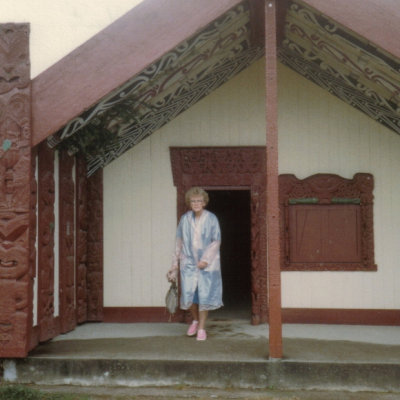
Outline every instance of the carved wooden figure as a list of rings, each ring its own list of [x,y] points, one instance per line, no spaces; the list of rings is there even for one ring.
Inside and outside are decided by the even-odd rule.
[[[87,168],[84,156],[78,156],[76,159],[76,240],[76,297],[77,323],[85,322],[87,318],[87,233],[88,229],[87,206]]]
[[[31,157],[30,90],[29,43],[29,24],[2,24],[0,28],[0,235],[1,239],[0,248],[0,357],[19,357],[27,354],[29,339],[29,333],[32,323],[27,317],[33,314],[28,309],[28,299],[33,290],[28,287],[33,284],[29,276],[30,242],[30,235],[29,230],[31,206]]]
[[[88,215],[87,252],[87,321],[103,321],[103,170],[98,170],[87,180],[87,209]]]
[[[60,296],[61,333],[65,333],[74,329],[76,325],[75,304],[75,248],[74,244],[75,240],[74,205],[75,191],[75,187],[72,174],[74,165],[74,157],[69,156],[66,150],[62,150],[59,154],[59,180],[60,190],[59,213],[60,228],[59,231],[59,240]]]
[[[54,209],[55,193],[54,165],[55,155],[54,150],[48,147],[46,142],[42,142],[39,146],[38,151],[39,158],[38,163],[38,185],[39,189],[38,208],[38,258],[39,262],[38,283],[38,322],[40,333],[39,340],[44,341],[54,337],[58,334],[54,319],[54,266],[55,262],[54,245],[55,221]]]

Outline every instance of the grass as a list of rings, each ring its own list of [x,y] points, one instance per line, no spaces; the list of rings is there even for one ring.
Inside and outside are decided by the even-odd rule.
[[[44,393],[32,388],[26,386],[20,385],[12,385],[8,386],[0,386],[0,400],[90,400],[94,398],[84,395],[70,394],[48,393]]]
[[[187,396],[183,393],[182,395],[178,394],[171,396],[154,396],[138,395],[134,396],[126,395],[119,396],[102,394],[92,395],[67,393],[44,392],[32,387],[23,385],[0,385],[0,400],[135,400],[186,400]],[[258,397],[257,393],[254,397],[244,397],[243,400],[301,400],[297,397],[282,397],[278,395],[268,395],[261,391]],[[212,400],[216,397],[221,398],[218,396],[207,395],[205,396],[189,396],[201,400]],[[184,392],[187,386],[183,385],[177,385],[173,388],[179,392]]]

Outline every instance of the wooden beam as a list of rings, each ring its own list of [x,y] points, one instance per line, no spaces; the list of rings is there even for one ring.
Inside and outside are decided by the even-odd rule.
[[[264,11],[264,0],[252,0],[249,2],[250,16],[250,38],[252,46],[264,46],[265,34]]]
[[[67,124],[70,120],[89,108],[116,88],[121,85],[214,20],[241,2],[243,0],[220,0],[216,1],[204,0],[189,1],[185,0],[146,0],[133,9],[38,76],[32,82],[32,111],[33,147]]]
[[[281,303],[280,261],[279,230],[279,196],[278,173],[278,136],[277,105],[277,67],[276,44],[276,0],[266,0],[265,5],[265,26],[266,92],[266,117],[267,121],[266,142],[267,198],[267,245],[268,261],[269,283],[269,353],[271,359],[280,359],[282,356],[282,326]]]
[[[287,11],[288,5],[289,0],[280,0],[276,5],[277,9],[276,14],[277,25],[276,29],[277,35],[277,45],[280,46],[285,38],[284,34],[286,18]]]

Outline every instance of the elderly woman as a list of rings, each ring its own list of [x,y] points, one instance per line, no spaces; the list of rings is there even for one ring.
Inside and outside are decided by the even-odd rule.
[[[208,195],[203,189],[195,187],[187,192],[185,198],[186,204],[192,209],[182,216],[177,231],[173,264],[167,275],[168,281],[177,280],[178,260],[180,264],[181,290],[180,308],[189,309],[193,317],[193,321],[188,330],[187,334],[192,337],[197,333],[197,340],[206,340],[205,325],[209,310],[213,310],[222,306],[222,285],[219,250],[221,241],[220,227],[216,216],[204,209],[208,203],[209,199]]]

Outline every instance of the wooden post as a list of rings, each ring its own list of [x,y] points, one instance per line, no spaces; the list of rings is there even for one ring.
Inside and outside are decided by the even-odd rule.
[[[32,327],[32,300],[34,271],[30,270],[30,213],[35,211],[31,208],[31,176],[32,172],[31,153],[31,110],[29,44],[29,24],[9,24],[0,24],[0,172],[0,345],[0,357],[23,357],[27,355]]]
[[[277,69],[276,46],[276,0],[266,0],[265,5],[265,42],[266,76],[266,120],[267,118],[266,145],[267,195],[267,245],[268,261],[269,283],[269,347],[270,359],[280,359],[282,356],[282,326],[281,303],[280,258],[279,235],[279,206],[278,165],[277,97]]]

